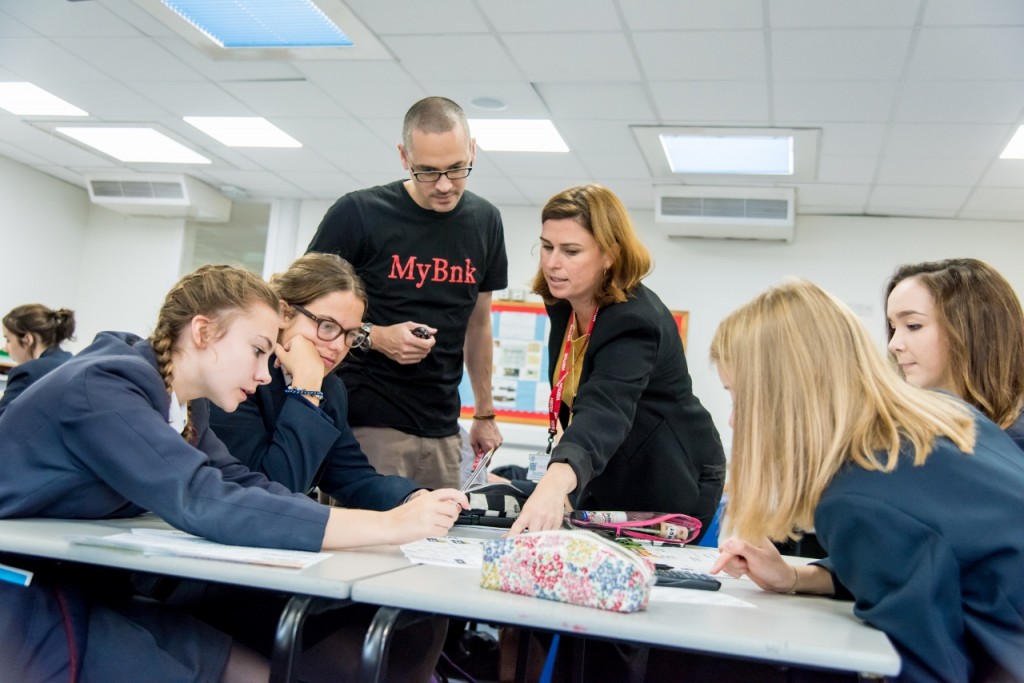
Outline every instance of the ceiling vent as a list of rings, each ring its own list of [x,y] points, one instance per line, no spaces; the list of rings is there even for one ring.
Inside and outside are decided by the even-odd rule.
[[[794,216],[795,190],[791,188],[749,188],[727,187],[660,186],[656,190],[655,222],[664,223],[667,236],[674,238],[693,238],[792,241],[794,234]]]
[[[206,184],[189,176],[181,174],[97,174],[86,177],[90,199],[93,203],[121,213],[137,216],[175,217],[210,222],[224,222],[230,219],[231,201]]]

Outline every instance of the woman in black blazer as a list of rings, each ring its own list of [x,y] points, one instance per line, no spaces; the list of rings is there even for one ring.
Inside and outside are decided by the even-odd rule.
[[[7,384],[0,400],[0,416],[4,413],[11,402],[34,382],[71,358],[72,354],[59,348],[61,342],[71,339],[75,330],[74,312],[68,309],[52,310],[40,304],[27,304],[13,308],[2,320],[5,343],[4,349],[17,364],[8,374]]]
[[[723,489],[725,460],[720,438],[709,414],[693,393],[678,328],[668,308],[641,281],[651,270],[651,257],[638,238],[622,203],[611,191],[594,184],[561,191],[542,210],[541,255],[532,290],[544,298],[550,318],[549,358],[552,370],[551,435],[560,423],[563,433],[552,451],[547,469],[510,532],[551,530],[561,526],[566,498],[575,509],[632,510],[685,513],[700,519],[705,530],[713,517]]]

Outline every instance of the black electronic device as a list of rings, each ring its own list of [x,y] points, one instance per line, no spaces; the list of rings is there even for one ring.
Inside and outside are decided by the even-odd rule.
[[[708,574],[682,569],[655,569],[656,585],[661,586],[716,591],[722,586],[719,580]]]
[[[421,326],[412,330],[413,335],[422,339],[430,339],[431,335],[426,327]]]

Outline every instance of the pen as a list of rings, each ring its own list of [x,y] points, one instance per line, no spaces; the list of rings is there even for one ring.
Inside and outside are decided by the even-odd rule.
[[[460,489],[460,492],[467,493],[469,490],[477,481],[481,472],[485,471],[494,454],[498,448],[498,446],[494,446],[485,457],[484,456],[472,472],[467,480]]]

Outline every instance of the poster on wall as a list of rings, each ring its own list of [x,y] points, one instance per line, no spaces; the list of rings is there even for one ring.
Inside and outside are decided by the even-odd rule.
[[[550,325],[544,304],[529,302],[495,302],[492,306],[492,324],[494,344],[492,386],[495,413],[499,421],[547,426],[548,399],[551,391],[547,346]],[[462,407],[461,416],[468,419],[473,413],[473,395],[468,373],[464,372],[459,390]],[[686,311],[672,311],[685,348],[688,317]]]

